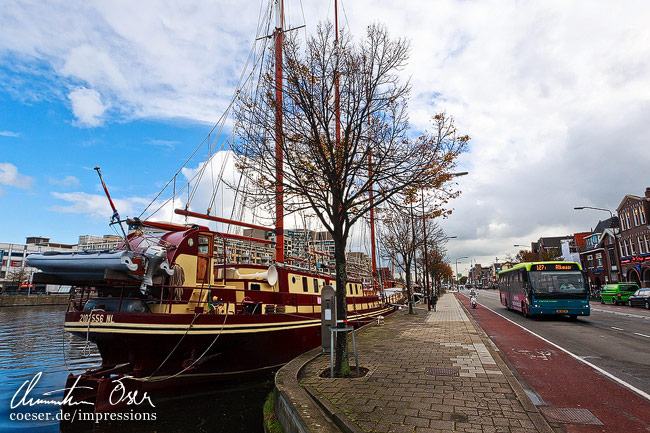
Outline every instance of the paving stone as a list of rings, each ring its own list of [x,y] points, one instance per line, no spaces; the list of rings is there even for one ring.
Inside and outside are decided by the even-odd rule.
[[[329,356],[323,355],[308,363],[301,373],[301,383],[312,386],[342,412],[348,414],[363,431],[380,433],[397,432],[420,433],[450,431],[493,433],[500,431],[538,431],[516,396],[507,379],[455,297],[448,293],[439,299],[437,312],[420,312],[415,315],[397,312],[387,317],[384,325],[373,327],[356,334],[360,365],[370,369],[370,375],[357,379],[319,378],[318,373],[329,366]],[[459,376],[434,376],[426,374],[428,368],[458,368]]]

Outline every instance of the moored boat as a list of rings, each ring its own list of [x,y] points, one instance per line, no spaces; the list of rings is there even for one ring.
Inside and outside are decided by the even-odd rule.
[[[78,376],[70,375],[66,387],[72,394],[73,400],[91,402],[96,412],[113,410],[128,403],[128,399],[114,399],[115,392],[134,395],[142,392],[184,384],[252,376],[273,370],[302,353],[321,344],[321,295],[323,287],[336,285],[335,275],[314,267],[299,268],[284,258],[282,195],[280,191],[276,205],[275,228],[219,218],[190,211],[189,205],[174,212],[184,216],[275,233],[276,240],[217,231],[198,224],[177,224],[134,219],[125,221],[131,228],[128,234],[122,227],[124,242],[114,251],[62,254],[32,254],[27,259],[28,265],[42,269],[34,278],[37,283],[73,285],[65,318],[65,330],[96,344],[102,358],[102,365]],[[377,271],[367,272],[369,283],[359,276],[348,281],[345,289],[348,324],[358,326],[394,311],[394,304],[402,300],[401,292],[385,297],[374,280]],[[249,245],[275,245],[275,258],[272,266],[243,263],[231,259],[227,253],[228,241],[243,242]],[[102,180],[113,214],[114,224],[123,224]],[[276,47],[281,47],[282,23],[274,31]],[[280,67],[276,69],[276,83],[282,80]],[[282,16],[280,0],[278,16]]]
[[[141,222],[121,250],[93,255],[79,254],[79,271],[74,268],[72,258],[65,254],[32,254],[29,258],[30,265],[42,267],[36,278],[40,282],[74,285],[64,323],[67,331],[96,344],[102,357],[102,366],[82,374],[78,385],[90,386],[93,390],[81,394],[84,400],[94,402],[96,411],[111,410],[109,395],[114,388],[108,385],[128,376],[129,387],[139,390],[162,388],[180,382],[199,382],[248,376],[273,370],[300,354],[320,345],[320,295],[323,286],[334,284],[334,276],[303,271],[287,266],[265,266],[222,262],[215,253],[221,235],[202,226],[185,227],[168,225],[175,231],[159,231],[160,223],[152,223],[154,231],[147,231],[148,222]],[[363,281],[351,280],[347,288],[348,321],[359,326],[393,310],[388,304],[398,299],[383,299],[373,290],[364,290]],[[102,256],[107,258],[103,276],[87,272],[89,256],[94,269]],[[114,269],[119,257],[130,257],[129,264],[118,270]],[[68,389],[78,378],[72,375],[68,381]]]

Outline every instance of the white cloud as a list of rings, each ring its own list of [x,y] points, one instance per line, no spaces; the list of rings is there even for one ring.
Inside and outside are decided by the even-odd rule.
[[[105,195],[97,194],[90,194],[82,192],[74,192],[66,193],[52,192],[52,196],[57,199],[70,203],[68,205],[51,207],[52,211],[64,213],[73,213],[79,215],[87,215],[98,222],[103,219],[110,220],[112,211]],[[150,202],[146,198],[136,197],[128,197],[130,198],[119,199],[113,198],[113,201],[122,218],[140,215],[140,209]]]
[[[21,134],[16,132],[5,130],[4,131],[0,131],[0,136],[11,137],[12,137],[16,138],[21,136]]]
[[[102,125],[104,114],[108,107],[102,101],[100,95],[96,90],[82,87],[73,90],[67,95],[72,105],[72,110],[78,125],[86,127],[93,127]]]
[[[49,178],[48,180],[50,184],[55,185],[66,188],[76,187],[81,183],[77,177],[70,175],[61,178]]]
[[[24,189],[29,189],[34,181],[32,177],[22,174],[18,172],[18,168],[14,165],[10,163],[5,162],[0,164],[0,184],[11,186]]]
[[[152,139],[148,139],[147,143],[152,145],[169,151],[174,150],[175,146],[179,144],[181,144],[177,141],[168,140]]]
[[[592,205],[614,209],[626,193],[643,194],[650,157],[645,138],[650,136],[650,44],[639,42],[650,40],[650,3],[642,1],[613,3],[603,0],[586,3],[557,0],[524,2],[512,0],[409,2],[359,0],[345,3],[339,20],[359,38],[370,22],[384,22],[393,36],[412,39],[411,62],[403,73],[412,81],[411,122],[416,128],[425,129],[432,114],[442,110],[455,117],[462,132],[471,135],[471,152],[462,157],[462,166],[471,174],[458,180],[464,195],[452,203],[457,211],[443,224],[448,234],[460,237],[448,243],[449,257],[472,256],[486,262],[516,250],[512,244],[527,244],[545,234],[562,235],[591,228],[603,214],[572,211],[574,205]],[[214,123],[227,104],[256,33],[258,2],[168,2],[132,2],[116,6],[112,2],[9,3],[0,17],[0,57],[9,51],[50,64],[58,74],[78,86],[71,106],[80,125],[93,126],[106,122],[107,109],[123,118],[183,118]],[[308,33],[313,31],[316,22],[333,16],[330,2],[303,4]],[[287,7],[287,27],[303,25],[303,9]],[[151,145],[172,146],[163,136]],[[211,196],[207,188],[198,195]],[[207,206],[206,198],[196,209]]]

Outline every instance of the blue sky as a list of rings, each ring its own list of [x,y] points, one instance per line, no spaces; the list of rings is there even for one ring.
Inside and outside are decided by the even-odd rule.
[[[103,193],[94,166],[101,166],[103,175],[111,193],[115,198],[152,198],[180,167],[179,161],[184,160],[209,131],[210,124],[182,119],[111,119],[98,126],[88,127],[79,124],[72,112],[70,104],[58,97],[56,87],[49,89],[44,88],[57,83],[38,83],[27,81],[10,93],[5,88],[0,93],[0,147],[2,151],[1,161],[17,168],[19,178],[8,181],[1,185],[0,201],[5,209],[0,235],[3,242],[22,243],[26,236],[46,236],[57,242],[74,243],[79,235],[112,233],[107,224],[111,214],[108,202],[104,203],[104,216],[73,211],[72,207],[85,202],[80,193],[96,195]],[[13,65],[2,65],[2,76],[10,76],[18,69],[32,67],[14,60]],[[20,99],[15,96],[23,85],[26,92],[38,92],[40,97]],[[46,84],[40,89],[34,89],[40,84]]]
[[[510,0],[411,2],[357,0],[342,2],[341,25],[360,38],[369,22],[384,22],[393,36],[411,40],[411,60],[403,75],[412,82],[411,122],[415,132],[428,128],[430,116],[442,110],[456,119],[460,130],[472,137],[470,152],[462,156],[462,167],[471,174],[459,179],[463,195],[453,203],[454,214],[441,224],[449,235],[459,237],[448,244],[450,258],[469,256],[481,264],[517,251],[512,244],[528,244],[542,236],[557,236],[588,230],[608,214],[573,210],[573,206],[584,205],[615,209],[625,194],[642,195],[648,182],[650,119],[650,3],[641,0],[624,2],[543,0],[524,2]],[[5,1],[0,12],[0,205],[3,209],[0,242],[23,242],[26,236],[41,235],[60,242],[75,242],[79,235],[112,233],[106,224],[111,214],[92,167],[99,165],[123,215],[137,215],[206,136],[228,103],[257,32],[258,17],[265,14],[270,2],[149,0],[145,1],[20,1]],[[287,2],[287,27],[307,26],[299,32],[313,32],[316,22],[333,17],[333,2]],[[199,158],[189,168],[197,169]]]

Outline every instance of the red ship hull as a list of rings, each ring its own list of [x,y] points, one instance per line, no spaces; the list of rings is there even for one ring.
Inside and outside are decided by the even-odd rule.
[[[90,317],[81,312],[67,312],[65,329],[96,344],[102,357],[102,366],[78,376],[69,375],[66,388],[70,389],[76,384],[72,393],[73,401],[86,401],[92,403],[95,413],[116,410],[128,405],[128,400],[121,401],[118,397],[122,394],[142,397],[145,393],[163,389],[170,391],[182,385],[207,383],[265,374],[277,368],[303,353],[321,345],[321,327],[320,314],[291,315],[283,314],[236,315],[146,314],[93,312]],[[383,306],[360,312],[349,312],[349,323],[358,326],[374,321],[377,316],[391,313],[394,308]],[[87,316],[93,326],[86,322]]]

